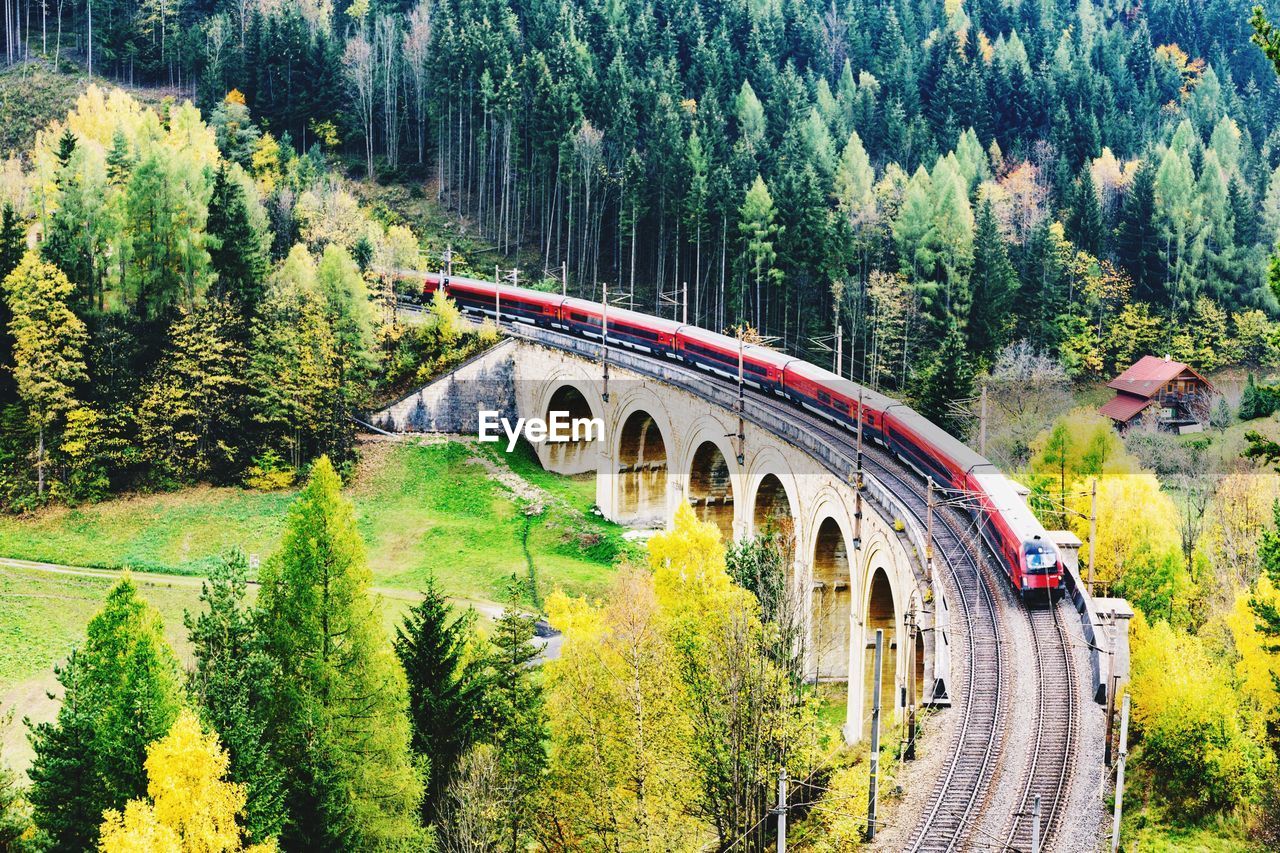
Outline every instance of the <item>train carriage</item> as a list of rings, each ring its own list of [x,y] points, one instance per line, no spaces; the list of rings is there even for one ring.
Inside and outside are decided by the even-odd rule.
[[[780,361],[774,351],[752,344],[743,344],[734,338],[689,325],[682,325],[676,336],[677,355],[684,361],[698,368],[712,372],[734,381],[738,380],[741,355],[741,373],[744,383],[766,391],[775,392],[782,387],[784,361]]]
[[[1024,501],[1015,484],[981,456],[906,405],[794,357],[700,328],[623,309],[609,309],[607,315],[599,303],[471,279],[430,274],[423,279],[423,297],[430,297],[441,285],[464,313],[560,329],[576,337],[599,340],[607,333],[607,343],[679,359],[694,367],[736,381],[741,374],[744,383],[779,396],[845,428],[855,430],[861,420],[865,439],[880,443],[919,472],[953,494],[962,494],[978,527],[1016,589],[1023,597],[1061,595],[1064,570],[1059,552]]]

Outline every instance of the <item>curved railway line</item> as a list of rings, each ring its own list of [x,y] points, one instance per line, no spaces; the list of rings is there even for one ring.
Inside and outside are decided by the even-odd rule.
[[[1062,820],[1069,794],[1077,742],[1078,690],[1071,641],[1057,612],[1065,603],[1038,609],[1001,607],[1000,577],[986,568],[990,552],[967,514],[951,507],[934,510],[934,541],[959,608],[952,611],[953,622],[960,622],[967,659],[961,693],[950,698],[961,714],[942,774],[932,790],[927,807],[909,836],[907,849],[924,853],[965,849],[988,799],[1005,744],[1014,670],[1002,618],[1009,612],[1024,612],[1029,620],[1033,644],[1038,712],[1034,740],[1021,784],[1020,806],[1007,825],[1002,850],[1031,851],[1031,808],[1036,794],[1041,795],[1041,840],[1045,849]],[[783,420],[760,425],[777,433],[778,423],[796,424],[826,447],[830,456],[852,470],[857,450],[854,436],[814,414],[747,387],[742,395],[754,405]],[[861,450],[866,473],[889,488],[923,528],[927,507],[925,484],[886,448],[867,442]],[[724,405],[728,388],[734,398],[739,394],[737,384],[664,359],[638,369],[633,352],[625,360],[612,350],[607,357],[611,364],[669,381],[673,375],[683,378],[677,385],[709,401]],[[560,333],[504,322],[506,329],[530,341],[583,355],[593,352],[599,359],[600,347]]]
[[[1000,621],[1000,608],[968,539],[958,530],[954,511],[944,511],[934,515],[940,526],[933,538],[951,574],[955,600],[960,606],[952,614],[961,616],[967,660],[961,695],[952,698],[960,714],[952,750],[930,797],[929,806],[911,834],[907,850],[924,852],[961,850],[964,840],[969,836],[988,794],[1002,747],[1004,720],[1009,703],[1004,634]]]

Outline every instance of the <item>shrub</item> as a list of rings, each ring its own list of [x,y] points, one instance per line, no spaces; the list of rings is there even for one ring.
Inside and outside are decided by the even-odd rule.
[[[245,485],[249,488],[261,491],[275,491],[290,488],[295,484],[296,473],[274,449],[269,448],[254,460],[246,474]]]
[[[1258,384],[1253,375],[1249,374],[1247,378],[1246,385],[1241,398],[1238,415],[1241,421],[1245,421],[1269,416],[1275,412],[1280,405],[1280,389],[1270,386]]]

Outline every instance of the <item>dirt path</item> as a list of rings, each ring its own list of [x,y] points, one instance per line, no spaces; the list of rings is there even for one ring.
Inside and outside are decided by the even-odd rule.
[[[101,569],[71,566],[0,557],[0,567],[5,567],[56,574],[91,577],[113,580],[123,575],[126,570]],[[136,571],[131,572],[135,578],[158,583],[199,589],[206,579],[202,576]],[[422,600],[422,595],[412,590],[374,585],[372,591],[387,599],[417,602]],[[454,603],[463,607],[470,606],[489,618],[495,618],[502,613],[502,606],[494,602],[456,598],[450,598]],[[257,581],[249,581],[249,587],[258,588]]]

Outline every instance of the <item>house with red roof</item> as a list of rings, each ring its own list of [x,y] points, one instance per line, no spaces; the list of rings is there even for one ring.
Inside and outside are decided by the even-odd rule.
[[[1158,407],[1157,421],[1160,427],[1177,432],[1192,432],[1201,429],[1208,416],[1209,406],[1214,390],[1212,384],[1187,364],[1171,360],[1168,356],[1161,358],[1147,355],[1140,359],[1107,385],[1116,391],[1115,397],[1099,408],[1099,412],[1111,418],[1121,428],[1128,426],[1142,413],[1153,407]]]

